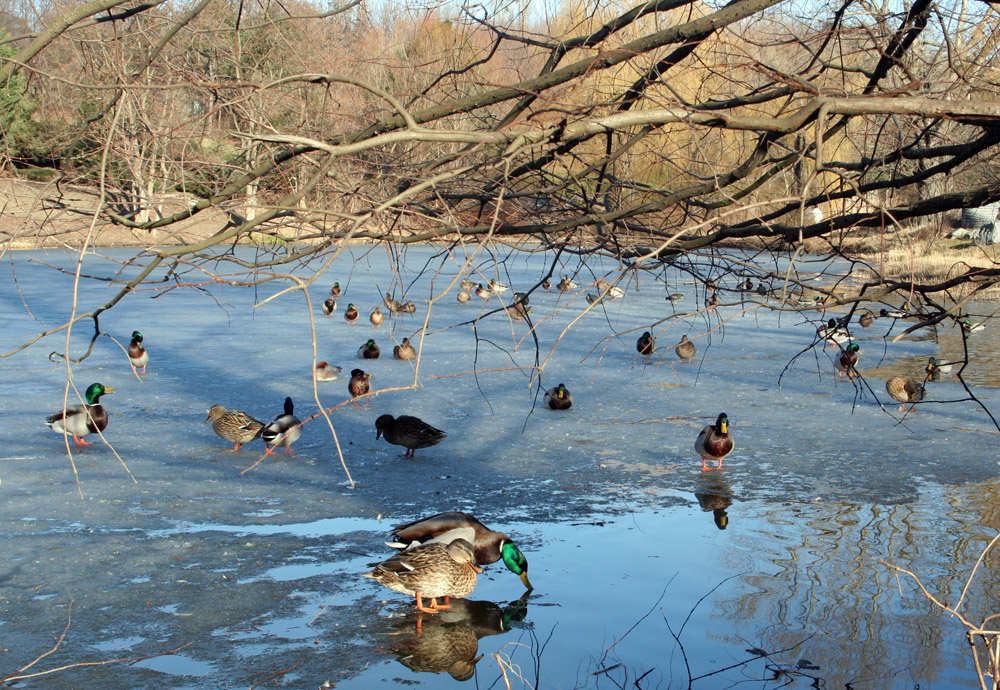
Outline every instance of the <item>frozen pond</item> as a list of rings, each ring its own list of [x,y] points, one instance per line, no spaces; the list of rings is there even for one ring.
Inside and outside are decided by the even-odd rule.
[[[242,475],[264,452],[259,440],[235,453],[203,420],[216,402],[270,421],[290,395],[300,419],[314,414],[310,311],[300,291],[257,305],[289,284],[220,285],[194,266],[172,278],[186,287],[143,286],[101,317],[100,327],[124,346],[138,329],[151,355],[147,376],[133,377],[123,350],[104,335],[72,372],[80,391],[95,380],[118,390],[102,399],[111,417],[105,436],[122,460],[100,441],[67,457],[62,439],[42,424],[61,405],[66,375],[64,331],[0,361],[4,384],[0,500],[0,678],[59,646],[23,674],[70,668],[16,682],[22,687],[183,688],[366,688],[396,684],[531,688],[696,687],[967,688],[978,682],[961,626],[881,561],[914,571],[936,597],[954,605],[981,551],[1000,527],[997,436],[982,408],[967,398],[954,376],[929,384],[929,400],[904,418],[877,377],[904,372],[919,378],[928,355],[954,356],[955,334],[944,331],[888,343],[904,326],[880,320],[858,336],[868,388],[836,376],[827,350],[813,348],[817,326],[798,314],[745,309],[738,291],[722,291],[720,311],[657,324],[667,315],[699,309],[704,289],[673,268],[623,284],[627,296],[583,315],[588,285],[618,264],[562,256],[553,276],[576,275],[581,290],[531,293],[533,331],[498,312],[471,324],[500,301],[456,303],[457,285],[430,310],[416,389],[413,363],[392,360],[392,345],[421,333],[430,296],[444,289],[458,266],[429,247],[407,249],[397,274],[384,248],[353,247],[310,287],[318,358],[345,367],[341,380],[318,385],[319,402],[328,409],[348,399],[347,372],[355,366],[374,373],[373,390],[399,388],[329,414],[356,486],[350,488],[323,417],[308,422],[293,454],[272,456]],[[530,563],[531,594],[500,563],[488,567],[471,599],[441,617],[423,616],[419,635],[412,601],[359,576],[367,563],[390,555],[383,543],[393,525],[444,510],[465,510],[515,538]],[[22,252],[6,255],[0,290],[3,353],[66,321],[72,306],[71,290],[75,253]],[[444,442],[403,460],[400,448],[375,439],[374,420],[384,413],[416,415],[449,433]],[[543,276],[553,255],[475,259],[479,274],[526,291]],[[965,379],[993,414],[998,412],[995,332],[970,337],[974,362]],[[725,410],[737,445],[721,472],[702,473],[693,438]],[[961,611],[975,623],[1000,610],[995,554],[977,574]],[[543,388],[565,382],[576,402],[567,413],[545,409],[529,368],[544,361]],[[366,317],[386,292],[415,301],[418,310],[371,329]],[[112,278],[130,253],[111,250],[86,257],[83,274]],[[84,280],[77,309],[87,312],[111,298],[118,288]],[[71,356],[86,353],[94,326],[83,320],[72,329]],[[653,327],[658,349],[647,363],[635,353],[636,337]],[[680,365],[672,350],[683,333],[696,341],[698,358]],[[320,307],[335,279],[345,290],[332,317]],[[355,352],[370,337],[382,347],[381,359],[360,361]],[[353,327],[342,316],[349,301],[362,313]],[[254,276],[209,264],[240,283]],[[685,295],[675,306],[663,298],[674,291]]]

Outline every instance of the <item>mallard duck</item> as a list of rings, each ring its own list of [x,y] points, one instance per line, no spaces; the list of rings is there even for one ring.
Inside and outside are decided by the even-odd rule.
[[[373,375],[358,369],[354,369],[351,373],[351,378],[349,382],[349,392],[353,398],[358,398],[361,396],[366,396],[366,406],[370,405],[370,396],[368,395],[370,390],[370,384],[369,380]],[[359,402],[355,401],[352,406],[359,406]]]
[[[605,292],[608,299],[612,300],[612,301],[620,299],[625,296],[625,291],[621,288],[617,286],[612,285],[607,288]]]
[[[648,330],[642,334],[637,341],[636,348],[639,353],[647,357],[652,354],[655,348],[655,339]]]
[[[963,330],[968,333],[977,332],[984,330],[987,326],[983,323],[979,322],[974,323],[969,319],[967,318],[961,321],[961,325]]]
[[[393,349],[393,355],[395,359],[402,360],[413,360],[416,356],[416,350],[410,343],[408,338],[403,338],[400,344],[395,346]]]
[[[376,419],[375,424],[377,432],[376,439],[384,436],[388,443],[408,448],[403,457],[415,457],[415,449],[428,447],[438,444],[447,436],[446,432],[440,430],[433,427],[417,417],[402,415],[396,418],[391,415],[385,414]]]
[[[562,382],[558,386],[549,390],[545,394],[544,399],[549,408],[555,410],[566,410],[571,408],[573,403],[572,395]]]
[[[273,454],[273,449],[278,446],[284,445],[287,453],[291,453],[290,445],[300,438],[302,431],[301,422],[294,414],[293,400],[287,396],[284,402],[284,412],[276,417],[274,421],[269,424],[262,429],[261,436],[267,446],[265,454]]]
[[[371,313],[369,319],[372,326],[377,328],[381,326],[385,319],[385,315],[381,311],[380,307],[376,306],[374,310]]]
[[[466,304],[471,300],[471,296],[468,290],[462,288],[457,294],[457,301],[461,304]]]
[[[588,292],[585,296],[586,301],[590,304],[596,304],[600,303],[603,299],[602,297],[593,293]]]
[[[745,282],[741,285],[742,290],[748,292],[753,291],[754,289],[753,281],[748,277]]]
[[[359,316],[359,312],[355,306],[351,303],[349,303],[344,315],[345,320],[347,321],[349,325],[354,325],[357,320]]]
[[[858,321],[862,328],[867,328],[871,327],[874,321],[874,315],[870,311],[866,311],[860,316]]]
[[[544,278],[541,284],[541,285],[544,291],[550,291],[552,287],[551,282],[549,278]]]
[[[85,392],[86,405],[75,404],[67,406],[64,410],[48,416],[45,423],[53,431],[60,434],[67,434],[71,436],[77,446],[93,445],[93,442],[86,442],[83,437],[90,434],[105,430],[108,424],[108,416],[106,411],[100,403],[100,397],[105,394],[112,394],[116,389],[112,387],[106,387],[99,383],[92,383]]]
[[[680,341],[675,348],[675,353],[682,362],[686,362],[692,360],[696,354],[696,346],[688,339],[687,335],[683,335]]]
[[[418,614],[415,626],[406,619],[395,620],[392,643],[388,651],[395,656],[399,663],[414,672],[442,673],[446,672],[457,681],[470,680],[475,674],[477,664],[484,656],[478,653],[477,631],[461,609],[463,604],[473,603],[466,599],[456,599],[448,602],[450,608],[440,617],[432,617],[424,622],[422,614]],[[492,602],[474,602],[479,604]]]
[[[885,384],[886,390],[891,397],[901,403],[900,411],[905,411],[907,403],[911,403],[910,412],[915,410],[915,402],[922,400],[925,396],[925,389],[923,385],[917,383],[911,378],[907,376],[896,376],[888,379]]]
[[[489,280],[489,288],[491,292],[495,294],[500,295],[508,289],[509,287],[495,280]]]
[[[331,297],[326,299],[323,303],[322,308],[324,315],[329,316],[333,314],[336,310],[337,306],[337,302],[335,298]]]
[[[505,311],[512,320],[520,321],[527,317],[531,309],[528,303],[529,299],[528,295],[524,293],[519,292],[514,294],[514,298],[511,304],[504,307]]]
[[[460,284],[460,288],[467,291],[474,290],[477,286],[476,282],[472,280],[467,278],[463,278]]]
[[[835,362],[835,366],[838,371],[838,376],[846,375],[851,378],[856,372],[855,368],[860,354],[861,354],[860,347],[857,343],[852,343],[845,348]]]
[[[507,568],[519,577],[528,591],[533,589],[527,575],[528,567],[527,559],[510,537],[504,533],[491,530],[473,516],[463,512],[451,511],[438,514],[409,523],[394,527],[392,532],[393,542],[386,542],[390,547],[402,549],[412,549],[421,544],[430,543],[449,543],[456,538],[463,538],[473,545],[476,562],[481,565],[488,565],[502,559]]]
[[[715,425],[706,426],[700,433],[695,442],[694,447],[703,459],[703,472],[712,469],[721,469],[724,458],[734,449],[733,437],[728,433],[728,417],[724,412],[718,416]],[[708,468],[705,461],[709,459],[715,460],[719,462],[717,468]]]
[[[929,357],[925,370],[928,379],[932,381],[937,380],[940,376],[949,374],[953,368],[953,363],[939,363],[934,356]]]
[[[889,309],[882,308],[879,312],[881,317],[886,318],[900,319],[904,318],[908,316],[907,312],[897,309],[887,310]]]
[[[369,359],[378,359],[380,356],[380,350],[379,348],[373,339],[369,339],[366,343],[359,348],[358,353],[358,358]]]
[[[850,335],[847,329],[839,325],[836,319],[832,318],[825,325],[817,328],[817,337],[825,342],[829,346],[834,346],[846,342],[850,339]]]
[[[762,283],[758,283],[757,288],[756,286],[755,293],[759,296],[766,297],[768,293],[768,288]]]
[[[664,298],[672,303],[676,303],[683,299],[684,295],[681,293],[671,293]]]
[[[486,301],[490,299],[492,293],[480,283],[475,290],[476,296]]]
[[[142,346],[143,336],[139,331],[133,331],[128,349],[128,356],[133,369],[137,374],[146,374],[146,366],[149,360],[149,356],[147,350]],[[136,371],[141,366],[142,368],[141,372]]]
[[[438,604],[436,599],[446,597],[463,598],[472,593],[477,583],[477,574],[483,570],[475,564],[472,544],[464,539],[456,539],[447,544],[430,543],[402,551],[385,561],[369,564],[374,570],[363,575],[375,580],[391,590],[416,597],[416,609],[426,613],[436,613],[441,609],[450,608],[445,604]],[[430,608],[423,605],[422,597],[431,597]]]
[[[331,288],[330,293],[334,298],[338,297],[342,294],[342,290],[339,284],[339,282],[335,282]]]
[[[416,311],[416,306],[413,301],[408,301],[401,305],[400,310],[401,312],[409,314],[414,314]]]
[[[260,437],[265,425],[259,421],[239,410],[228,410],[224,405],[214,405],[208,411],[208,416],[204,423],[212,422],[212,428],[222,438],[235,444],[232,452],[238,451],[242,444],[250,442]]]
[[[717,311],[717,307],[720,301],[714,291],[708,297],[707,295],[705,302],[705,306],[708,311]]]
[[[392,297],[389,293],[386,293],[383,302],[384,306],[388,309],[390,313],[394,314],[400,311],[402,306],[400,302]]]
[[[560,292],[564,292],[573,290],[577,288],[578,284],[567,276],[564,276],[561,281],[557,284],[557,288]]]
[[[317,381],[330,381],[337,380],[342,370],[342,367],[330,364],[326,361],[320,361],[315,367],[315,372]]]

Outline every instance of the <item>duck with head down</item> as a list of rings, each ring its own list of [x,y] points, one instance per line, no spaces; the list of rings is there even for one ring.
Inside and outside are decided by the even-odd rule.
[[[385,414],[375,420],[376,432],[376,440],[383,436],[389,443],[407,448],[404,457],[414,457],[416,449],[429,447],[437,444],[447,437],[447,433],[432,426],[417,417],[402,415],[395,418],[391,415]]]
[[[533,588],[528,578],[528,563],[526,557],[507,534],[490,529],[471,514],[457,511],[448,511],[394,527],[392,534],[393,541],[386,543],[391,547],[401,549],[410,549],[428,542],[448,543],[457,538],[465,539],[473,545],[476,564],[487,565],[502,559],[507,568],[519,577],[524,585],[530,592]]]

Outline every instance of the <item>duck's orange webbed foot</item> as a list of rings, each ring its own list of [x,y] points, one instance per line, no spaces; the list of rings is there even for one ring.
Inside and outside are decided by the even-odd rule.
[[[422,599],[422,595],[418,592],[416,595],[417,602],[416,606],[417,610],[425,613],[434,614],[438,612],[436,608],[431,608],[424,606]],[[436,605],[436,600],[432,598],[432,605]]]

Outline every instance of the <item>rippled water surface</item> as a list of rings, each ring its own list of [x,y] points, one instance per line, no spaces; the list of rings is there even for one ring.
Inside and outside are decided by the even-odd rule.
[[[105,335],[72,371],[81,391],[94,380],[118,388],[103,400],[111,417],[106,439],[71,455],[41,421],[61,405],[66,376],[64,331],[0,361],[4,382],[0,469],[0,678],[24,669],[21,687],[122,688],[369,687],[419,683],[425,687],[688,687],[967,688],[978,682],[960,622],[933,606],[895,565],[918,575],[930,594],[953,606],[1000,522],[997,433],[954,375],[928,385],[929,400],[904,417],[885,394],[882,377],[902,372],[919,377],[928,356],[953,357],[960,339],[948,329],[889,342],[905,325],[883,321],[855,334],[861,345],[863,383],[836,377],[827,348],[813,347],[816,325],[795,314],[748,309],[737,291],[724,292],[720,312],[656,324],[667,314],[697,310],[704,293],[670,268],[660,278],[629,282],[626,298],[584,315],[583,293],[533,292],[531,304],[538,349],[526,325],[495,314],[471,323],[497,303],[459,306],[450,293],[431,309],[416,388],[379,394],[369,407],[345,406],[330,414],[356,487],[349,486],[324,419],[309,421],[292,455],[281,454],[242,474],[264,451],[259,441],[235,453],[204,424],[206,408],[217,402],[271,420],[291,395],[301,419],[314,414],[309,309],[300,293],[255,306],[285,286],[275,281],[254,287],[211,284],[205,272],[191,270],[181,280],[197,287],[138,290],[100,318],[100,328],[126,346],[131,330],[142,330],[151,358],[147,376],[135,378],[120,347]],[[445,285],[417,272],[443,262],[430,248],[409,249],[396,284],[385,251],[353,249],[311,288],[319,359],[372,371],[375,389],[405,387],[415,368],[388,356],[362,363],[354,353],[371,336],[385,351],[423,326],[430,292]],[[411,601],[359,576],[369,562],[385,558],[391,526],[442,510],[466,510],[513,537],[529,559],[532,593],[499,564],[488,566],[472,596],[440,616],[416,615]],[[75,254],[31,252],[7,255],[0,297],[4,353],[66,320],[72,304],[67,292]],[[381,414],[415,414],[448,432],[446,441],[409,459],[375,436],[374,419]],[[995,415],[996,339],[990,328],[968,339],[974,363],[964,374],[972,392]],[[692,445],[698,430],[727,411],[737,446],[720,471],[704,473]],[[996,556],[989,555],[964,596],[961,612],[974,623],[999,610]],[[539,280],[552,256],[475,262],[483,274],[525,290]],[[565,414],[544,410],[526,369],[546,361],[543,387],[565,382],[576,402]],[[403,292],[420,307],[374,331],[364,319],[386,291]],[[89,310],[114,296],[114,287],[85,280],[78,309]],[[586,284],[615,266],[596,263],[555,267]],[[346,377],[317,390],[325,408],[348,399]],[[683,333],[696,341],[698,360],[680,365],[671,349]],[[89,347],[93,321],[74,326],[70,354],[79,358]],[[329,319],[318,309],[334,279],[347,290]],[[636,357],[635,340],[652,328],[659,348],[648,362]],[[112,278],[116,263],[88,255],[82,273]],[[349,327],[341,317],[348,300],[360,307],[363,324]],[[686,297],[673,308],[663,295],[678,290]]]

